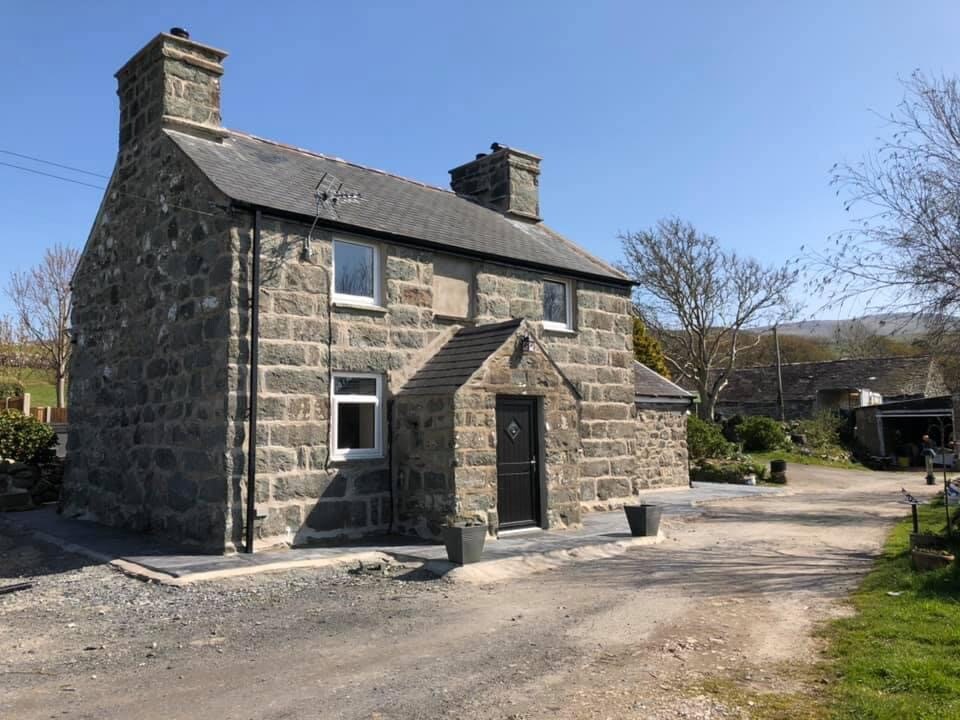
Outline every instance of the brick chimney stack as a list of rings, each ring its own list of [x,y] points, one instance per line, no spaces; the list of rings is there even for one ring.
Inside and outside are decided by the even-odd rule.
[[[224,71],[221,63],[228,53],[190,40],[186,30],[174,27],[170,32],[159,34],[129,60],[116,74],[120,102],[119,147],[120,153],[119,166],[123,168],[157,139],[163,127],[220,141],[226,134],[221,125],[220,98],[220,79]]]
[[[516,218],[535,222],[541,220],[539,212],[539,193],[540,157],[517,149],[493,143],[489,154],[478,154],[474,160],[450,170],[452,188],[457,194],[486,207]]]

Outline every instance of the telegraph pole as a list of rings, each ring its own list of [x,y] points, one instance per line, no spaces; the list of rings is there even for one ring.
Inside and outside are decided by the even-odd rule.
[[[778,386],[778,401],[781,421],[785,423],[785,404],[783,392],[783,387],[781,367],[781,355],[778,332],[778,324],[773,325],[773,336],[775,345],[776,357],[777,380]]]

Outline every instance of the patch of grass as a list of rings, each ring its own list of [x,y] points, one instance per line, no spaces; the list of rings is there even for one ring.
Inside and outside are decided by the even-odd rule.
[[[56,406],[56,387],[52,372],[38,369],[29,369],[18,373],[17,379],[23,384],[25,392],[30,393],[32,406]]]
[[[797,692],[759,692],[729,679],[711,678],[701,683],[696,689],[712,696],[726,705],[747,710],[750,720],[823,720],[828,717],[827,710],[821,699],[810,694]]]
[[[803,455],[799,453],[791,451],[770,451],[772,452],[754,453],[747,454],[753,461],[769,465],[769,462],[774,459],[781,459],[786,460],[788,464],[816,465],[843,469],[860,470],[866,470],[865,466],[853,462],[829,460],[812,456]]]
[[[832,622],[823,632],[831,641],[830,652],[838,680],[833,687],[834,717],[851,720],[944,720],[960,717],[960,571],[956,564],[939,571],[917,573],[911,568],[909,547],[910,519],[897,524],[886,545],[883,554],[852,599],[857,615]],[[921,531],[943,532],[946,522],[942,503],[920,507]]]

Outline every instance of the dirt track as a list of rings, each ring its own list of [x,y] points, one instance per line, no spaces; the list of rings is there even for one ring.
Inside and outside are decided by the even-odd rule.
[[[494,585],[451,584],[402,565],[358,572],[288,572],[177,589],[145,584],[21,537],[0,537],[0,578],[35,575],[33,590],[0,597],[0,718],[270,719],[293,718],[479,718],[525,720],[540,718],[749,718],[749,709],[707,697],[695,689],[707,678],[730,679],[759,691],[793,689],[783,667],[815,658],[818,647],[810,632],[817,622],[844,611],[843,598],[867,569],[893,519],[906,514],[895,492],[905,483],[917,494],[923,493],[920,477],[792,467],[790,495],[718,502],[700,519],[667,523],[667,542],[599,562],[570,564],[558,570]]]

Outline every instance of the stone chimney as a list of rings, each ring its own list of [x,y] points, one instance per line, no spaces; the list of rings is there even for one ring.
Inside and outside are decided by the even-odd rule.
[[[538,191],[541,157],[493,142],[490,154],[478,154],[474,160],[450,170],[452,188],[454,192],[479,204],[516,218],[532,221],[540,221]]]
[[[159,138],[161,127],[220,140],[226,135],[221,125],[220,100],[220,78],[223,73],[222,61],[228,53],[190,40],[188,32],[180,28],[173,28],[170,32],[159,34],[129,60],[116,74],[120,104],[119,146],[121,167]]]

